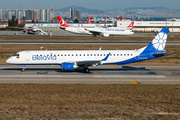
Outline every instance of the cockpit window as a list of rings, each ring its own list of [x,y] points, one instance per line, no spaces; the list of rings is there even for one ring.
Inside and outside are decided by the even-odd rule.
[[[19,54],[15,54],[12,56],[19,56]]]

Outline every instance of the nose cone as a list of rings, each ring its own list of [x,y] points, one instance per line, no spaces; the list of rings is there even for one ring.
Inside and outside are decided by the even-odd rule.
[[[10,57],[9,59],[8,59],[4,62],[9,63],[10,63],[11,59]]]

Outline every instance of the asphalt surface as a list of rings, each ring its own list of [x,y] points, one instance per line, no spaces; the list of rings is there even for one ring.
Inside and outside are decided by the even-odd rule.
[[[20,71],[23,69],[19,66],[13,65],[1,65],[0,68],[0,83],[29,83],[56,84],[132,84],[132,81],[136,81],[139,84],[180,84],[180,66],[122,66],[113,66],[107,65],[94,67],[90,67],[90,73],[84,73],[82,69],[80,69],[73,71],[63,71],[60,66],[27,66],[25,72]]]
[[[15,40],[11,41],[3,41],[5,40],[1,41],[0,40],[0,44],[3,45],[11,45],[9,44],[13,45],[20,44],[29,45],[33,44],[31,45],[51,45],[49,44],[54,45],[85,45],[83,44],[90,45],[147,45],[151,42],[147,41],[13,41]],[[167,41],[166,45],[180,45],[180,41]]]
[[[33,34],[22,33],[24,32],[22,31],[0,31],[0,36],[6,36],[4,35],[11,36],[48,36],[46,35],[39,35],[39,33]],[[89,37],[93,35],[83,34],[79,34],[68,32],[63,30],[60,30],[52,32],[52,36],[75,36],[82,37],[89,36]],[[125,36],[127,37],[154,37],[155,35],[155,33],[134,33],[136,34]],[[125,37],[123,36],[118,36],[119,37]],[[96,36],[99,37],[103,37],[101,36]],[[116,36],[114,36],[114,37],[118,37]],[[113,37],[112,35],[111,37]]]

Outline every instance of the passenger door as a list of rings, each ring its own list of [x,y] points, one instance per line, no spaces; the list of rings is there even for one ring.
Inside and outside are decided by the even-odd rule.
[[[29,61],[30,59],[30,51],[26,51],[25,53],[25,57],[26,61]]]

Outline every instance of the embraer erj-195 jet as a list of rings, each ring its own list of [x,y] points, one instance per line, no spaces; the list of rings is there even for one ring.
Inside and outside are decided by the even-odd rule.
[[[81,34],[93,34],[91,33],[88,31],[87,31],[82,27],[73,27],[67,24],[64,20],[64,19],[59,16],[57,16],[57,18],[60,24],[60,28],[65,30],[69,32]],[[91,23],[92,17],[86,22],[87,23]]]
[[[169,28],[163,28],[160,32],[152,41],[149,45],[140,49],[136,50],[57,50],[33,51],[29,50],[25,51],[21,51],[17,53],[8,59],[7,58],[6,63],[19,65],[23,66],[28,65],[59,65],[61,66],[63,70],[67,70],[72,71],[77,68],[81,67],[84,68],[84,72],[89,72],[88,66],[94,66],[111,64],[115,64],[120,65],[142,61],[156,58],[164,56],[169,53],[165,51],[165,47],[166,41],[168,34]]]

